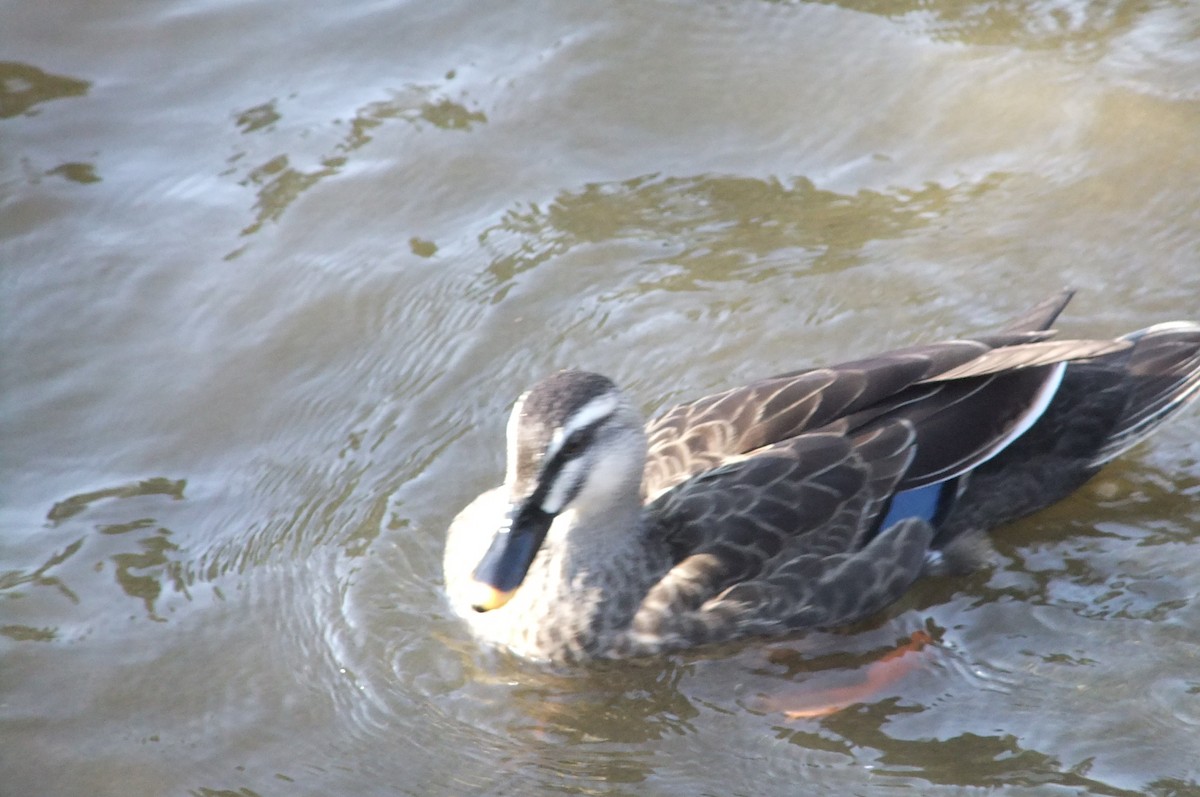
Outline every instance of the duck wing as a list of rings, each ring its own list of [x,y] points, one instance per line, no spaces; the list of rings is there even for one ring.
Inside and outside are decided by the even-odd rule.
[[[841,416],[875,406],[923,380],[962,378],[970,371],[957,371],[975,362],[978,373],[1016,367],[1015,359],[1004,364],[1001,359],[987,357],[993,351],[1044,340],[1054,335],[1048,329],[1074,294],[1066,289],[1050,297],[996,333],[971,339],[908,347],[874,357],[827,368],[793,371],[673,407],[647,426],[649,449],[643,484],[649,499],[726,460],[820,427]]]
[[[990,350],[978,357],[915,383],[867,408],[847,414],[832,424],[853,433],[873,428],[882,422],[906,421],[914,425],[916,454],[909,470],[897,486],[897,490],[908,490],[942,482],[968,472],[1006,448],[1038,420],[1058,391],[1068,362],[1099,357],[1129,348],[1126,341],[1071,340],[1025,343]]]
[[[733,458],[822,427],[846,415],[873,407],[927,378],[967,363],[991,350],[987,344],[973,341],[957,341],[896,351],[870,359],[832,367],[795,372],[765,379],[675,407],[647,425],[649,449],[643,484],[650,499],[696,475]]]
[[[982,430],[982,438],[1004,441],[1013,421],[1027,411],[1029,400],[1052,375],[1048,370],[1037,375],[1037,369],[1073,359],[1092,357],[1129,347],[1124,341],[1045,341],[1046,331],[1005,332],[975,340],[962,340],[911,347],[836,366],[781,375],[675,407],[648,425],[649,453],[643,479],[645,491],[650,501],[681,483],[728,460],[790,438],[841,422],[844,430],[855,430],[879,418],[905,416],[924,419],[930,436],[938,418],[951,431],[955,422],[1007,396],[995,416],[997,429]],[[961,470],[973,460],[965,454],[956,466]],[[969,419],[973,425],[988,415],[982,413]],[[1035,375],[1018,375],[1023,371],[1033,371]]]
[[[1042,364],[1050,351],[1039,346],[1028,350],[1020,361],[1034,364],[1012,371],[1015,353],[1010,352],[1003,371],[982,364],[963,377],[917,381],[876,403],[811,430],[736,456],[663,492],[646,506],[649,532],[668,549],[673,565],[647,593],[622,644],[623,654],[644,654],[755,635],[845,624],[874,613],[900,597],[923,570],[936,533],[932,516],[887,513],[898,492],[944,483],[986,461],[1024,431],[1041,415],[1061,380],[1064,363]],[[1083,344],[1054,350],[1053,358],[1109,350],[1112,344]]]
[[[1066,497],[1093,476],[1102,465],[1144,439],[1160,425],[1200,397],[1200,323],[1169,322],[1123,336],[1122,340],[1133,345],[1130,349],[1070,363],[1050,405],[1028,432],[972,472],[968,485],[939,531],[935,546],[967,529],[998,525],[1019,518]]]
[[[903,420],[878,424],[876,428],[853,437],[833,432],[812,433],[778,443],[702,474],[669,491],[646,508],[653,531],[661,536],[677,563],[645,596],[632,624],[625,652],[648,653],[762,633],[779,633],[788,629],[846,622],[878,610],[900,596],[919,574],[934,530],[925,521],[903,522],[859,549],[855,541],[862,536],[864,520],[878,516],[914,458],[912,423]]]
[[[670,640],[715,641],[733,636],[847,622],[870,613],[898,597],[919,574],[934,536],[933,514],[885,514],[898,493],[947,484],[995,456],[1039,419],[1060,386],[1067,362],[1106,356],[1130,347],[1127,341],[1050,341],[1041,330],[1008,330],[985,338],[913,347],[834,367],[783,375],[675,408],[650,426],[653,455],[647,469],[652,533],[661,536],[676,564],[646,596],[633,629],[636,637],[671,646]]]

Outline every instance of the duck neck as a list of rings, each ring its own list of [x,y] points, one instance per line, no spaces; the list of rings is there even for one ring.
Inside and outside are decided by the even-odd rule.
[[[574,506],[565,511],[556,521],[551,534],[561,531],[558,548],[561,553],[562,576],[566,581],[592,583],[615,570],[619,570],[629,556],[638,556],[643,543],[641,505],[633,495],[630,500],[602,507]]]
[[[525,592],[533,604],[531,612],[553,622],[531,624],[538,630],[536,645],[552,658],[589,658],[599,654],[611,633],[627,626],[653,580],[650,573],[663,567],[662,558],[650,549],[643,532],[640,501],[632,500],[627,504],[611,505],[601,512],[589,512],[587,506],[573,506],[557,517],[526,583],[518,593]]]

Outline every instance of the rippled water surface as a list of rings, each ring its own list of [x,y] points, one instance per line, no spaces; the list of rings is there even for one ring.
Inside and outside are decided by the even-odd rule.
[[[1064,283],[1082,289],[1063,324],[1072,333],[1116,334],[1172,318],[1200,317],[1200,4],[1167,0],[775,3],[156,2],[9,2],[0,7],[0,709],[0,792],[16,795],[639,794],[1200,794],[1200,412],[1192,410],[1065,503],[1003,532],[998,567],[969,577],[925,582],[888,613],[849,632],[571,671],[551,671],[480,651],[446,607],[439,582],[444,528],[460,506],[500,478],[504,416],[514,397],[536,377],[568,364],[605,372],[629,388],[648,410],[752,377],[995,326]],[[804,685],[841,683],[920,629],[935,639],[913,671],[866,703],[824,719],[789,719],[774,707]]]

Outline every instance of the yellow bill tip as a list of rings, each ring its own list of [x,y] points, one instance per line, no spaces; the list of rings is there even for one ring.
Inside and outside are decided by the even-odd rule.
[[[476,581],[473,586],[473,592],[471,606],[477,612],[487,612],[504,606],[512,597],[515,591],[501,591],[490,585]]]

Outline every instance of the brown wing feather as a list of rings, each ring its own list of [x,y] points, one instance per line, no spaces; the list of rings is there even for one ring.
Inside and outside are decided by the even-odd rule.
[[[987,460],[1031,423],[1046,405],[1063,372],[1060,362],[1111,355],[1129,347],[1125,341],[1053,341],[1047,328],[1071,296],[1066,292],[1051,298],[1002,331],[976,339],[916,346],[837,366],[786,374],[675,407],[647,427],[651,452],[644,477],[653,526],[671,550],[676,564],[649,592],[636,615],[630,639],[669,649],[671,638],[714,641],[745,633],[850,621],[891,601],[917,576],[934,532],[927,522],[911,518],[877,534],[877,520],[893,493],[955,476]]]
[[[1126,341],[1067,340],[1063,341],[1045,341],[1005,347],[991,350],[974,359],[954,368],[927,378],[922,382],[942,382],[1035,367],[1073,360],[1092,358],[1128,349],[1132,344]]]
[[[853,440],[836,434],[813,434],[790,440],[692,479],[647,507],[656,528],[662,531],[677,563],[644,598],[637,626],[643,633],[664,634],[663,623],[697,608],[734,584],[767,578],[785,564],[808,556],[819,559],[853,550],[866,529],[881,510],[913,457],[911,426],[898,421]]]
[[[935,374],[969,361],[989,350],[985,345],[970,341],[957,341],[907,349],[829,368],[786,374],[675,407],[648,425],[649,451],[644,477],[645,491],[650,499],[723,461],[831,424],[841,416],[868,408]]]
[[[972,430],[988,429],[990,434],[969,448],[964,440],[956,457],[942,455],[943,466],[928,468],[931,479],[944,478],[949,469],[967,469],[1006,435],[1029,407],[1028,398],[1035,394],[1049,364],[1108,355],[1131,347],[1128,341],[1028,341],[1044,332],[1009,332],[988,337],[989,345],[979,341],[957,341],[912,347],[837,366],[782,375],[677,406],[648,425],[649,453],[644,474],[644,489],[651,500],[675,486],[726,461],[804,433],[826,428],[845,419],[844,430],[854,431],[879,418],[943,418],[950,428],[959,421]],[[930,421],[930,440],[949,441],[953,435],[933,429],[939,425]],[[981,391],[998,407],[990,414],[983,399],[967,401]],[[1042,376],[1019,376],[1021,371],[1038,372]],[[913,405],[916,409],[902,412],[904,405]],[[991,418],[981,426],[978,418]]]

